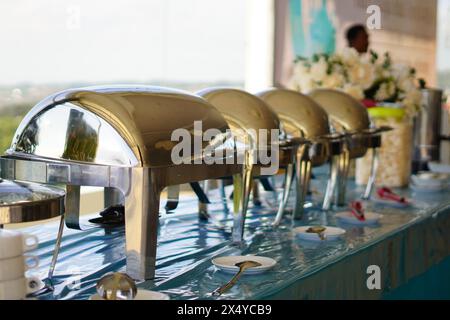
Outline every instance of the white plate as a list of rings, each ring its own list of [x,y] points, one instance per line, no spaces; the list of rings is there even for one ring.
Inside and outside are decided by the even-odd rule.
[[[372,201],[378,204],[383,205],[399,208],[404,208],[408,207],[412,205],[411,199],[406,199],[407,201],[406,203],[385,199],[383,199],[377,196],[372,197]]]
[[[431,171],[434,172],[441,173],[445,173],[450,174],[450,165],[443,164],[435,162],[429,162],[428,165]]]
[[[325,240],[321,240],[320,236],[318,234],[314,233],[310,233],[306,232],[312,226],[305,226],[303,227],[299,227],[294,229],[294,231],[297,235],[300,238],[304,240],[311,241],[333,241],[337,240],[343,235],[347,232],[346,231],[340,228],[332,227],[326,227],[326,229],[324,233],[325,237]]]
[[[429,187],[435,187],[437,188],[443,186],[447,186],[449,182],[449,176],[448,174],[438,173],[427,172],[425,173],[420,173],[416,175],[411,176],[411,179],[414,185],[420,187],[428,188]]]
[[[244,275],[250,275],[259,274],[267,271],[275,266],[277,262],[273,259],[267,257],[257,256],[227,256],[223,257],[219,257],[212,260],[212,263],[220,270],[227,273],[235,273],[240,270],[235,264],[246,261],[252,261],[257,262],[261,264],[261,266],[247,269],[244,273]]]
[[[166,294],[159,292],[146,290],[140,289],[138,287],[138,291],[134,299],[135,300],[170,300],[170,297]],[[90,297],[90,300],[105,300],[98,295],[98,294],[95,294]]]
[[[336,214],[336,218],[337,218],[343,222],[343,223],[355,225],[373,225],[379,222],[379,221],[383,216],[383,215],[371,212],[369,212],[365,213],[365,221],[361,221],[356,218],[351,212],[341,212]]]
[[[433,192],[440,192],[444,191],[449,187],[445,185],[433,186],[419,186],[412,183],[411,182],[410,186],[413,191],[420,192],[428,193]]]

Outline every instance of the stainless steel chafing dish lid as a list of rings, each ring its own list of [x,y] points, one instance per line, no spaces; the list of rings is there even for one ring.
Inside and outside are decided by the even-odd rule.
[[[339,132],[342,127],[347,132],[351,133],[362,132],[370,127],[370,122],[369,115],[366,108],[358,101],[349,95],[340,91],[328,89],[317,89],[308,94],[309,96],[317,102],[328,114],[334,126],[341,127],[341,128],[336,128]]]
[[[325,110],[311,98],[296,91],[276,88],[272,88],[256,94],[270,106],[278,116],[287,135],[297,137],[303,137],[313,142],[309,152],[314,165],[320,165],[327,161],[330,155],[338,154],[342,152],[342,136],[335,134],[330,134],[330,125],[328,116]]]
[[[194,121],[202,121],[202,131],[209,129],[217,129],[224,134],[223,139],[217,137],[211,142],[202,142],[202,149],[211,144],[219,145],[226,139],[225,132],[229,127],[219,112],[202,98],[180,91],[164,88],[148,86],[109,86],[107,87],[91,87],[67,90],[51,96],[39,103],[29,112],[16,131],[11,148],[6,152],[9,156],[50,159],[96,164],[132,167],[157,167],[174,165],[171,159],[171,151],[178,142],[171,139],[173,131],[180,128],[188,130],[192,136],[199,133],[194,131]]]
[[[0,225],[4,224],[28,222],[49,219],[64,213],[64,198],[65,194],[63,190],[52,187],[45,186],[37,184],[4,180],[0,178]]]
[[[280,122],[277,116],[271,108],[261,99],[251,94],[241,90],[225,88],[208,88],[196,93],[204,98],[209,102],[220,112],[227,122],[234,135],[239,129],[248,132],[255,129],[258,138],[260,129],[267,130],[266,142],[271,143],[270,130],[275,129],[280,130]],[[256,143],[260,144],[257,138]]]
[[[324,109],[317,104],[313,99],[298,92],[285,89],[272,88],[256,94],[272,108],[282,122],[283,128],[287,134],[296,137],[303,137],[311,139],[330,134],[328,116]]]
[[[331,124],[336,131],[340,133],[344,133],[349,135],[346,140],[351,159],[359,158],[365,155],[370,145],[370,136],[367,134],[370,127],[370,121],[367,109],[358,101],[349,95],[340,91],[328,89],[318,89],[313,91],[309,94],[321,107],[325,109],[329,116]]]

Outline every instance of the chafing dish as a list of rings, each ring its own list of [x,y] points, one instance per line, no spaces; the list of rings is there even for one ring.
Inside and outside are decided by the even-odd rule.
[[[242,174],[233,176],[235,188],[234,201],[235,199],[233,238],[234,242],[241,242],[243,236],[245,217],[247,210],[254,177],[273,175],[277,173],[280,165],[280,159],[292,163],[292,150],[304,143],[302,139],[295,139],[279,141],[280,129],[280,123],[277,116],[263,100],[247,92],[235,89],[209,88],[197,93],[213,105],[223,116],[227,122],[236,140],[236,146],[242,150],[238,153],[243,155],[243,169]],[[263,152],[270,154],[270,163],[263,163],[254,156]],[[272,167],[271,172],[264,172],[265,165]],[[240,202],[235,201],[239,195]],[[240,210],[236,205],[240,205]],[[237,194],[239,190],[241,195]]]
[[[296,194],[296,201],[293,218],[301,219],[303,215],[304,205],[311,175],[311,168],[314,166],[319,166],[325,163],[330,159],[334,157],[339,157],[343,150],[343,141],[341,136],[330,134],[330,129],[328,116],[324,109],[319,106],[316,102],[309,97],[292,90],[272,88],[256,94],[265,101],[277,114],[282,124],[283,130],[287,133],[288,138],[297,137],[305,138],[311,141],[311,145],[306,144],[299,148],[296,156],[295,167],[292,163],[286,171],[286,181],[292,180],[292,172],[295,171],[297,177]],[[285,209],[281,207],[273,224],[278,225],[281,221]],[[290,182],[288,182],[284,191],[283,197],[289,197],[290,186]],[[325,197],[329,197],[333,192],[329,192]],[[327,189],[335,187],[331,184]]]
[[[373,154],[373,161],[371,165],[371,175],[363,196],[364,199],[369,199],[371,195],[375,181],[378,157],[378,150],[381,145],[381,133],[391,129],[386,127],[380,128],[371,128],[369,116],[366,108],[359,102],[349,95],[337,90],[327,89],[318,89],[311,92],[309,96],[317,102],[328,113],[332,127],[334,131],[345,135],[345,143],[344,152],[336,160],[332,166],[333,175],[337,180],[337,194],[336,205],[341,206],[346,205],[346,186],[349,172],[350,160],[363,157],[370,148]],[[324,203],[324,209],[329,209],[332,202]]]
[[[241,172],[242,168],[233,161],[228,161],[228,156],[235,158],[234,150],[225,153],[224,164],[206,164],[203,160],[206,148],[213,151],[230,149],[230,139],[227,135],[228,125],[219,112],[207,102],[199,97],[171,89],[146,86],[116,86],[110,87],[93,87],[63,91],[47,98],[35,106],[26,116],[15,133],[11,147],[1,159],[1,173],[4,178],[46,184],[66,185],[65,222],[68,227],[82,230],[79,220],[80,186],[96,186],[105,188],[105,207],[121,204],[125,206],[125,220],[127,273],[135,279],[149,279],[154,277],[160,197],[162,190],[168,186],[229,176]],[[183,155],[183,163],[175,163],[172,156],[179,143],[173,139],[172,134],[181,127],[195,146]],[[203,133],[209,129],[215,129],[219,133],[209,141],[203,141]],[[202,120],[201,128],[194,127],[195,120]],[[201,144],[196,147],[194,142],[199,140]]]

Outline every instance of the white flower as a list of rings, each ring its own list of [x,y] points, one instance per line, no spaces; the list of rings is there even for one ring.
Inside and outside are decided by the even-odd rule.
[[[318,86],[311,76],[305,76],[301,78],[299,82],[300,91],[304,93],[307,93],[313,90],[314,89],[318,88]]]
[[[322,84],[323,87],[328,88],[334,89],[341,88],[345,83],[345,78],[342,74],[333,72],[332,74],[328,75],[323,79]]]
[[[342,91],[348,94],[354,98],[358,100],[363,100],[364,98],[364,92],[361,86],[348,84],[343,87]]]
[[[360,59],[359,53],[353,48],[347,47],[348,48],[344,48],[338,55],[338,58],[340,58],[344,64],[352,65],[355,64],[359,63]]]
[[[328,69],[328,64],[325,58],[324,57],[320,57],[319,61],[315,63],[311,66],[310,72],[313,80],[317,82],[321,82],[326,77]]]
[[[392,81],[386,81],[388,82],[383,82],[378,90],[375,95],[375,99],[379,101],[383,101],[388,99],[392,97],[395,93],[396,91],[396,87],[394,82]]]
[[[397,79],[402,80],[411,76],[411,68],[403,64],[396,64],[392,66],[392,75]]]
[[[350,82],[356,84],[360,85],[363,89],[367,89],[372,86],[375,80],[375,67],[369,63],[366,62],[362,63],[358,63],[351,66],[348,71],[348,74]]]
[[[418,112],[419,111],[422,97],[421,93],[418,89],[414,89],[407,92],[403,100],[402,99],[402,103],[408,115],[413,116],[415,116]]]
[[[310,72],[310,68],[308,67],[304,61],[298,61],[294,66],[294,75],[300,76],[303,74],[307,74]]]

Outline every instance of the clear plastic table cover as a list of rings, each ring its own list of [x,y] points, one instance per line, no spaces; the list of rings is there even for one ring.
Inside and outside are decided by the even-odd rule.
[[[340,225],[348,231],[341,241],[326,243],[307,243],[297,239],[292,231],[290,218],[286,217],[283,225],[277,229],[270,227],[276,212],[274,193],[263,193],[264,207],[257,209],[253,208],[246,221],[245,245],[240,248],[232,246],[230,241],[231,213],[225,213],[218,194],[212,194],[211,217],[209,222],[200,222],[196,216],[197,202],[193,199],[183,199],[176,214],[162,216],[159,229],[156,276],[154,280],[139,283],[138,287],[167,293],[171,299],[218,299],[210,295],[212,291],[229,280],[230,276],[219,271],[210,263],[212,258],[225,255],[260,255],[274,258],[278,263],[270,272],[256,276],[244,276],[235,287],[219,299],[259,299],[283,297],[282,292],[302,280],[306,280],[321,272],[321,282],[334,281],[336,274],[331,271],[328,278],[323,275],[328,269],[332,270],[338,262],[367,252],[390,264],[410,256],[416,263],[399,262],[394,266],[390,265],[389,281],[390,285],[400,284],[416,273],[421,272],[450,252],[450,243],[448,235],[442,242],[443,231],[447,233],[450,219],[450,199],[448,192],[418,194],[406,189],[397,192],[414,199],[414,206],[406,209],[387,207],[369,203],[373,210],[384,215],[379,225],[371,227],[359,227]],[[112,230],[94,229],[82,232],[66,229],[53,283],[54,291],[40,295],[37,299],[87,299],[94,293],[97,281],[108,272],[125,270],[125,251],[124,227]],[[40,245],[33,253],[42,259],[37,274],[45,280],[53,251],[58,224],[54,222],[28,228],[22,231],[39,236]],[[308,210],[305,221],[295,222],[296,226],[305,224],[338,225],[333,212],[324,213],[314,206]],[[426,232],[416,227],[438,215],[445,218],[447,225],[437,232]],[[325,175],[319,174],[313,182],[313,200],[319,204],[325,185]],[[424,246],[422,237],[433,238],[433,243],[439,242],[440,248],[424,251],[415,249]],[[355,284],[351,283],[340,289],[339,297],[355,297]],[[359,260],[341,265],[342,272],[347,272],[349,267],[357,273]],[[363,189],[352,186],[349,191],[349,199],[360,196]],[[302,298],[324,297],[323,287],[322,292],[303,294]],[[319,281],[315,279],[308,290],[314,290]],[[396,241],[400,244],[397,249],[392,239],[401,235]],[[284,298],[295,298],[295,291]],[[333,284],[325,283],[325,288]]]

